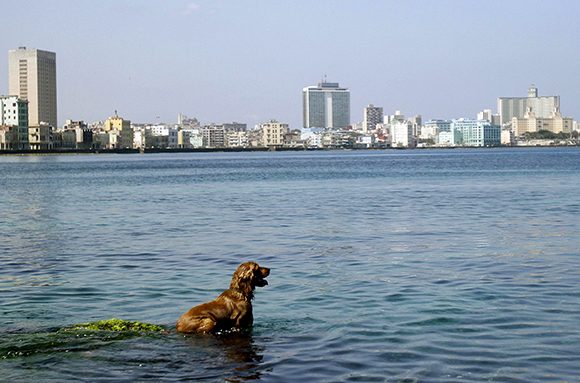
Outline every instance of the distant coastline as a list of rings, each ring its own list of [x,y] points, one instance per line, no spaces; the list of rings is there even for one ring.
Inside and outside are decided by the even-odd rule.
[[[379,151],[383,150],[396,151],[434,150],[455,149],[485,149],[512,148],[516,149],[535,148],[547,148],[580,147],[580,143],[575,145],[552,144],[548,145],[525,145],[480,147],[468,146],[432,146],[411,148],[399,147],[375,148],[360,148],[356,147],[352,148],[346,147],[324,148],[286,147],[281,147],[269,148],[265,147],[235,148],[158,148],[136,149],[131,148],[121,149],[63,149],[41,150],[0,150],[0,156],[37,155],[54,155],[109,154],[144,154],[167,153],[188,153],[239,152],[273,152],[277,151],[284,152],[292,151],[296,152],[309,151],[342,151],[346,150],[363,151]]]

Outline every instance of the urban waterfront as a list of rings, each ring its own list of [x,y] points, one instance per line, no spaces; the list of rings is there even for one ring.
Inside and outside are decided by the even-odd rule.
[[[0,375],[7,381],[176,381],[180,380],[225,381],[548,382],[573,382],[580,376],[580,213],[580,148],[513,148],[400,151],[329,151],[299,152],[116,154],[0,157]],[[246,336],[182,336],[172,332],[175,320],[192,305],[210,300],[226,288],[235,266],[250,259],[272,269],[269,285],[256,291],[253,334]],[[106,333],[68,333],[57,330],[75,323],[116,317],[160,324],[168,327],[168,334],[136,336]]]

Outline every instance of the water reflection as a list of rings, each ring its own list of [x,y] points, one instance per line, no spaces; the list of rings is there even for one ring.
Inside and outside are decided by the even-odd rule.
[[[202,351],[208,360],[206,360],[206,368],[211,369],[220,369],[223,374],[224,380],[228,382],[243,382],[260,380],[262,375],[261,368],[261,364],[264,350],[262,346],[257,346],[251,333],[232,333],[213,336],[207,335],[197,335],[189,338],[190,346],[197,352]]]

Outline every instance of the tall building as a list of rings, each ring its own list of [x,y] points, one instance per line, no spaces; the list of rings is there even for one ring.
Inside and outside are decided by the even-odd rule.
[[[324,80],[316,86],[310,86],[303,88],[303,128],[332,128],[339,129],[346,128],[350,123],[350,92],[348,88],[341,88],[338,83],[331,83]]]
[[[377,124],[382,124],[384,118],[383,111],[383,107],[376,107],[371,104],[364,108],[363,125],[363,132],[367,132],[375,129]]]
[[[36,49],[28,49],[23,46],[17,49],[9,51],[9,94],[28,101],[28,120],[29,126],[39,126],[42,121],[54,127],[57,127],[57,98],[56,75],[56,57],[55,53]]]
[[[560,107],[560,96],[538,96],[538,90],[533,84],[528,90],[528,97],[502,97],[498,98],[498,112],[500,116],[500,124],[503,125],[511,122],[514,117],[519,118],[523,118],[527,110],[531,107],[536,116],[542,118],[549,118],[554,110]]]

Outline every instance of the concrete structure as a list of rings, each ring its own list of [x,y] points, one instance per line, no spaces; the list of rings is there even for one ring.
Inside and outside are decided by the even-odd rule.
[[[451,120],[429,120],[422,126],[419,137],[423,139],[435,139],[440,133],[445,132],[449,132],[451,129]]]
[[[458,131],[461,135],[461,140],[460,144],[464,146],[477,146],[481,147],[486,146],[499,146],[501,142],[501,126],[493,125],[488,121],[482,120],[476,120],[460,119],[458,120],[453,120],[451,124],[451,131]]]
[[[88,128],[87,124],[83,121],[66,120],[65,125],[61,129],[57,129],[56,133],[60,136],[61,146],[62,148],[77,149],[89,149],[93,147],[93,134],[92,130]]]
[[[414,128],[412,121],[395,121],[390,124],[391,140],[391,147],[397,147],[414,148],[416,144],[413,133]]]
[[[284,139],[285,135],[289,132],[288,124],[279,122],[275,120],[270,120],[269,122],[263,123],[258,126],[258,128],[261,132],[260,137],[260,146],[268,147],[273,146],[284,146]]]
[[[498,98],[498,112],[500,116],[500,124],[503,125],[511,122],[514,117],[519,118],[523,118],[527,110],[531,107],[537,117],[544,118],[549,118],[551,114],[555,109],[560,107],[560,96],[538,96],[538,90],[533,84],[528,90],[528,97],[502,97]]]
[[[443,131],[439,132],[437,136],[437,141],[436,141],[438,146],[457,146],[462,144],[462,136],[461,131],[453,129],[455,130]]]
[[[485,109],[483,110],[477,114],[477,120],[484,120],[488,121],[493,125],[501,125],[500,119],[500,115],[498,114],[493,114],[492,110],[490,109]]]
[[[226,130],[226,146],[232,148],[244,148],[249,146],[248,132],[244,131],[230,130]]]
[[[53,149],[53,127],[46,123],[42,123],[37,126],[29,126],[28,131],[28,136],[29,146],[31,150],[49,150]]]
[[[189,148],[187,149],[196,148],[201,148],[203,145],[203,135],[201,129],[195,128],[188,129],[183,129],[178,131],[178,148]]]
[[[421,130],[421,138],[432,138],[436,136],[442,132],[448,132],[451,130],[451,126],[452,120],[428,120],[424,125]]]
[[[23,150],[29,148],[28,137],[28,102],[16,96],[0,96],[0,127],[2,127],[2,137],[0,141],[0,149]]]
[[[310,86],[303,88],[303,128],[328,128],[339,129],[346,128],[350,123],[350,93],[349,89],[340,87],[338,83],[329,83],[324,80],[316,86]]]
[[[117,111],[115,111],[115,115],[109,118],[104,122],[103,129],[109,136],[106,148],[110,149],[123,148],[133,148],[134,131],[132,129],[130,120],[126,120],[118,116]]]
[[[221,148],[225,147],[225,128],[221,125],[210,125],[202,128],[203,147],[212,148]]]
[[[301,133],[300,140],[304,143],[307,148],[322,148],[322,137],[325,129],[319,128],[302,128]]]
[[[382,124],[384,119],[383,108],[381,107],[376,107],[371,104],[364,108],[363,117],[363,132],[374,131],[376,128],[377,124]]]
[[[555,108],[552,112],[549,118],[538,117],[530,106],[522,118],[513,117],[511,123],[512,131],[516,137],[521,136],[527,132],[537,132],[541,130],[546,130],[555,133],[572,133],[574,122],[572,118],[562,116],[558,108]]]
[[[243,123],[233,122],[231,123],[222,123],[223,127],[226,131],[227,132],[242,132],[247,130],[247,124]]]
[[[508,129],[503,129],[501,132],[501,145],[512,146],[515,144],[515,136],[512,130]]]
[[[26,49],[24,46],[17,49],[9,51],[9,93],[29,102],[28,109],[29,116],[28,119],[30,126],[40,126],[43,122],[53,127],[57,127],[57,97],[56,74],[56,57],[55,53],[36,49]]]

